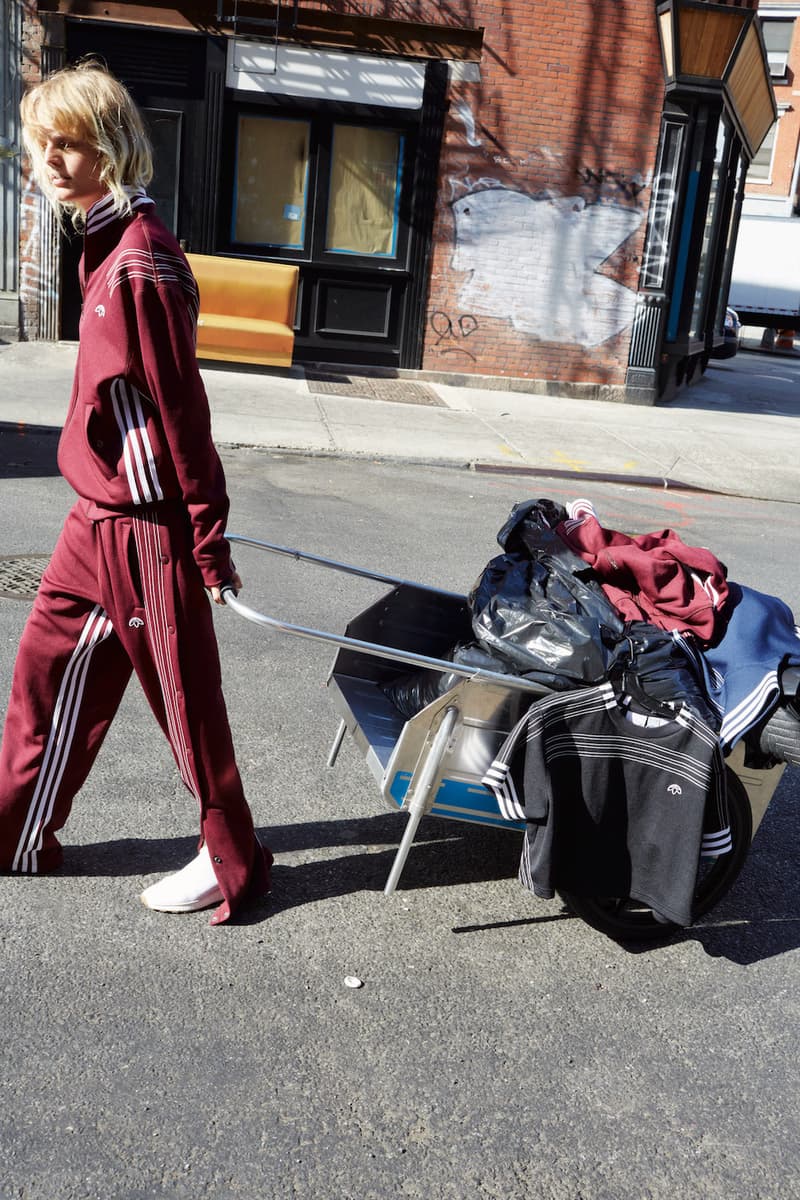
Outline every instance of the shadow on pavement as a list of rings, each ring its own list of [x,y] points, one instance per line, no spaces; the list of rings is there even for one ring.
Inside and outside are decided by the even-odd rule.
[[[208,359],[199,356],[198,361],[201,370],[205,372],[249,376],[261,376],[267,379],[283,380],[304,379],[304,371],[302,367],[296,366],[284,368],[254,363],[242,363]]]
[[[54,427],[0,422],[0,478],[39,478],[59,475],[56,458],[60,428]]]
[[[720,921],[717,926],[712,922],[693,931],[691,936],[702,945],[707,954],[712,957],[721,957],[739,965],[748,966],[796,949],[800,946],[800,913],[795,905],[795,915],[773,915],[757,918]]]
[[[740,355],[730,360],[710,363],[704,375],[670,399],[659,403],[659,407],[680,410],[700,409],[710,411],[777,416],[800,417],[800,397],[798,393],[798,374],[797,363],[787,362],[783,367],[779,362],[754,355]]]
[[[275,878],[291,879],[292,898],[282,897],[271,906],[282,908],[362,890],[382,890],[405,826],[406,815],[392,812],[367,818],[311,822],[260,828],[257,835],[276,854]],[[500,830],[474,827],[433,817],[421,824],[403,872],[402,887],[409,889],[509,878],[517,873],[520,839]],[[61,876],[126,876],[178,870],[196,850],[196,838],[179,838],[130,838],[80,845],[65,845]],[[300,865],[283,865],[277,856],[294,852],[339,847],[351,850],[340,857],[322,857]],[[363,850],[370,846],[381,846],[381,850]]]
[[[388,813],[368,818],[307,822],[259,829],[259,836],[276,854],[271,895],[251,904],[232,923],[251,926],[292,908],[358,892],[383,892],[405,824],[405,814]],[[654,953],[677,941],[699,941],[707,954],[745,967],[800,948],[800,906],[796,865],[793,858],[791,869],[770,871],[768,880],[762,880],[765,864],[788,864],[785,836],[777,825],[760,831],[759,854],[747,861],[743,874],[728,896],[700,924],[653,944],[623,943],[623,949],[631,954]],[[504,831],[433,818],[421,823],[403,871],[399,890],[406,891],[505,880],[515,889],[521,839]],[[195,838],[125,839],[79,846],[66,846],[62,875],[95,877],[167,873],[183,866],[196,850]],[[567,911],[535,913],[505,921],[453,927],[456,935],[475,935],[501,929],[578,919]],[[280,862],[283,853],[350,848],[347,853],[296,864]]]

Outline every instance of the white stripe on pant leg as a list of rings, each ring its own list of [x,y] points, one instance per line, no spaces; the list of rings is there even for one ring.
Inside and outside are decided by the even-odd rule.
[[[75,698],[68,720],[68,727],[64,741],[66,745],[71,747],[83,697],[85,686],[91,663],[91,656],[96,646],[106,639],[114,629],[110,619],[106,617],[107,627],[99,626],[93,634],[91,644],[83,655],[78,668],[78,676],[74,690]],[[42,847],[44,830],[51,821],[56,799],[68,760],[68,751],[61,755],[60,762],[43,819],[39,823],[39,833],[33,851],[34,870],[38,863],[38,852]]]
[[[183,782],[200,803],[200,793],[180,714],[180,704],[169,646],[169,637],[165,593],[160,560],[161,554],[156,523],[148,513],[143,516],[134,516],[132,521],[139,559],[148,634],[163,699],[169,738]]]
[[[180,704],[170,648],[164,580],[161,568],[161,551],[157,525],[149,514],[143,519],[134,518],[134,526],[139,522],[144,538],[141,564],[144,568],[142,577],[146,603],[149,607],[150,619],[148,626],[151,644],[164,702],[170,740],[183,781],[199,802],[199,792],[191,758],[184,735],[180,712]]]
[[[94,649],[113,632],[113,624],[100,605],[96,605],[88,617],[65,670],[59,689],[47,742],[35,789],[11,869],[25,873],[36,873],[38,866],[38,851],[41,847],[44,828],[51,817],[57,794],[71,750],[86,679]]]
[[[161,551],[156,528],[147,515],[133,518],[134,534],[137,546],[150,645],[164,703],[170,741],[179,756],[178,764],[182,776],[187,784],[188,761],[180,756],[182,745],[177,705],[176,688],[168,650],[162,631],[167,624],[160,566]]]
[[[164,577],[160,564],[161,552],[157,527],[154,521],[150,520],[148,526],[152,551],[149,564],[152,572],[150,578],[152,587],[151,598],[159,619],[151,629],[158,641],[162,694],[171,714],[172,744],[174,748],[184,782],[198,800],[200,795],[191,754],[186,741],[181,716],[181,708],[170,645]]]

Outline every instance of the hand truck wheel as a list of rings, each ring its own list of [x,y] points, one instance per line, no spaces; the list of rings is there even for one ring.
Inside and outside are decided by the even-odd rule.
[[[712,909],[730,889],[740,873],[748,852],[752,836],[752,813],[746,790],[734,772],[727,766],[726,771],[727,796],[732,842],[732,851],[715,859],[701,859],[692,911],[693,921]],[[570,910],[592,927],[619,942],[658,942],[668,938],[682,927],[655,915],[651,909],[631,898],[602,898],[579,895],[559,890],[560,896]]]

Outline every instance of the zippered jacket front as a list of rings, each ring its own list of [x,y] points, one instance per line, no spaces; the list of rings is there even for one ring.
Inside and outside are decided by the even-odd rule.
[[[223,584],[233,573],[229,546],[224,536],[229,506],[223,469],[212,440],[208,400],[196,361],[195,336],[199,300],[196,282],[178,243],[156,215],[153,203],[142,190],[131,194],[132,213],[121,217],[111,211],[112,196],[102,198],[88,212],[80,277],[84,301],[80,327],[80,345],[71,402],[59,446],[59,470],[83,500],[87,517],[98,519],[133,512],[143,506],[173,501],[183,502],[191,522],[194,557],[207,587]]]

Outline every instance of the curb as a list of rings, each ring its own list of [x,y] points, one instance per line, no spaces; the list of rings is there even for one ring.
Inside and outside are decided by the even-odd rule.
[[[217,439],[215,443],[219,449],[250,449],[272,454],[328,459],[346,459],[356,461],[370,461],[376,465],[425,466],[469,471],[474,473],[585,481],[634,486],[652,489],[689,492],[695,494],[716,495],[790,503],[789,501],[707,487],[659,476],[632,475],[619,473],[569,470],[475,460],[458,460],[419,456],[390,456],[363,451],[349,451],[292,447],[243,442],[233,442]]]
[[[354,461],[369,461],[376,465],[425,466],[470,471],[476,473],[596,482],[622,486],[626,485],[664,491],[684,492],[699,495],[717,496],[780,504],[800,505],[800,492],[797,499],[781,496],[770,496],[749,491],[699,485],[662,476],[637,475],[609,472],[580,471],[561,468],[538,467],[477,460],[460,460],[408,455],[389,456],[382,453],[292,447],[215,439],[218,448],[259,450],[265,453],[327,459],[346,459]]]
[[[516,474],[562,479],[579,479],[595,482],[605,482],[665,490],[677,490],[697,493],[730,495],[719,488],[705,487],[664,477],[625,474],[609,472],[600,472],[530,467],[525,466],[517,467],[507,464],[476,463],[471,464],[471,469],[481,473]]]

